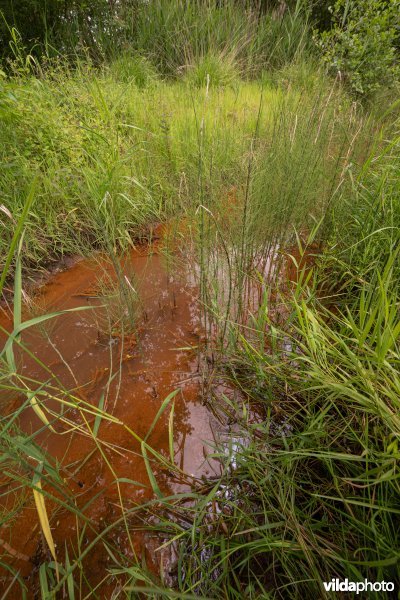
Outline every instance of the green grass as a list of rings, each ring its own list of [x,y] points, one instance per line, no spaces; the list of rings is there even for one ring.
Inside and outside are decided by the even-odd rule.
[[[14,330],[0,356],[0,391],[22,399],[22,405],[0,421],[1,467],[20,492],[11,510],[0,513],[0,524],[8,526],[26,501],[41,493],[52,528],[61,509],[75,513],[80,529],[75,553],[62,549],[58,577],[53,559],[42,560],[36,584],[45,600],[63,591],[70,600],[79,596],[91,573],[85,573],[85,559],[98,543],[106,545],[112,565],[103,578],[115,584],[116,598],[328,598],[322,583],[334,577],[398,583],[399,549],[398,463],[400,368],[399,281],[400,220],[398,106],[357,106],[338,83],[328,79],[309,52],[307,16],[298,6],[281,20],[251,11],[243,19],[243,9],[231,2],[222,6],[157,0],[126,22],[124,51],[96,50],[110,55],[110,61],[77,60],[73,67],[64,58],[18,62],[0,81],[0,266],[0,290],[13,297]],[[140,446],[154,498],[140,506],[127,508],[116,476],[121,512],[99,531],[65,491],[63,468],[42,450],[35,436],[22,435],[17,426],[20,414],[32,405],[46,430],[60,422],[71,428],[70,409],[79,410],[82,431],[91,436],[107,468],[113,469],[108,447],[102,439],[102,421],[117,422],[104,408],[104,395],[94,407],[58,382],[34,381],[19,373],[14,354],[22,329],[51,321],[51,313],[22,322],[22,290],[33,274],[64,254],[106,251],[118,276],[102,289],[114,321],[121,322],[123,331],[134,328],[140,300],[127,285],[118,262],[122,251],[149,234],[159,222],[178,223],[171,233],[183,250],[190,248],[199,267],[199,297],[203,311],[210,379],[215,372],[242,391],[243,401],[215,398],[213,409],[229,415],[237,430],[228,444],[214,447],[224,467],[222,475],[196,487],[189,493],[161,499],[159,467],[181,474],[173,459],[173,395],[162,401],[157,418],[169,413],[169,458],[162,455],[134,431],[128,432]],[[126,560],[114,539],[143,531],[160,534],[178,555],[173,575],[151,572],[140,558]],[[289,263],[297,267],[297,280],[289,282],[285,276]],[[15,571],[22,596],[28,587]],[[50,396],[58,401],[59,413],[47,403]],[[52,369],[41,364],[50,378]],[[260,418],[250,418],[255,408]]]
[[[265,149],[279,126],[284,132],[281,153],[287,152],[283,144],[290,144],[287,127],[295,128],[299,118],[304,129],[314,113],[330,95],[329,84],[321,78],[321,97],[315,100],[310,92],[295,84],[288,95],[278,86],[247,83],[214,88],[210,68],[210,89],[198,85],[206,82],[200,72],[188,74],[189,82],[162,83],[151,77],[149,82],[137,84],[137,61],[132,64],[132,76],[128,75],[127,56],[100,73],[89,68],[71,72],[61,66],[41,77],[3,80],[2,89],[7,102],[4,106],[0,127],[2,171],[0,182],[3,204],[15,220],[21,212],[26,191],[34,177],[38,179],[37,192],[26,229],[24,261],[36,265],[59,253],[104,245],[105,230],[116,246],[123,246],[149,223],[165,219],[179,211],[189,211],[197,206],[199,191],[199,134],[201,129],[204,181],[208,204],[212,205],[225,197],[231,187],[245,188],[247,173],[247,158],[251,137],[255,129],[260,107],[262,112],[259,125],[259,160],[267,166],[279,159],[269,155]],[[6,251],[10,238],[6,236],[0,241],[0,255]],[[345,109],[335,117],[335,123],[345,123],[347,114]],[[330,118],[334,105],[333,101],[323,118]],[[220,84],[225,75],[218,74]],[[268,175],[273,178],[274,166]],[[285,177],[282,166],[280,176]]]
[[[302,2],[296,2],[290,11],[286,11],[282,19],[274,18],[269,11],[263,12],[257,4],[212,0],[206,3],[199,1],[189,3],[182,1],[155,0],[149,6],[141,5],[138,10],[126,19],[126,36],[128,43],[132,43],[152,59],[162,73],[176,76],[183,67],[201,62],[211,55],[229,55],[246,75],[250,77],[257,76],[263,68],[280,68],[291,62],[300,54],[304,54],[310,50],[310,25],[306,8]]]
[[[253,403],[264,408],[262,422],[248,423],[241,407],[227,404],[226,409],[242,423],[243,438],[251,442],[244,444],[235,458],[237,467],[210,488],[210,495],[195,508],[195,523],[186,534],[187,544],[181,553],[192,553],[183,589],[198,590],[210,597],[248,598],[270,598],[329,597],[322,585],[334,576],[352,581],[392,581],[398,587],[399,537],[398,484],[399,390],[400,338],[398,256],[400,232],[398,187],[395,183],[398,141],[395,137],[378,150],[376,146],[351,179],[351,185],[342,188],[339,203],[335,203],[330,230],[322,230],[324,246],[311,273],[300,270],[297,285],[276,287],[265,280],[264,300],[244,327],[230,320],[222,365],[228,378],[232,378]],[[206,517],[212,499],[222,507],[213,529],[209,527]],[[311,244],[321,233],[320,224],[306,243]],[[300,256],[307,248],[300,243]]]

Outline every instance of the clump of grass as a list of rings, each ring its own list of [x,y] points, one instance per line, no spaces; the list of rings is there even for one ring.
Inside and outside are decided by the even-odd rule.
[[[134,274],[130,274],[121,271],[119,274],[112,275],[107,273],[99,279],[95,290],[90,291],[100,300],[102,308],[97,318],[100,332],[109,334],[114,337],[118,337],[131,336],[137,332],[140,324],[142,311],[140,299],[137,288],[137,282]]]
[[[37,265],[58,252],[106,250],[116,276],[98,289],[108,308],[102,328],[122,336],[136,328],[140,309],[135,283],[126,279],[119,256],[147,226],[166,219],[185,220],[194,233],[207,339],[207,361],[239,387],[247,399],[257,403],[259,420],[249,419],[248,402],[238,403],[225,399],[224,407],[236,427],[235,438],[214,450],[224,466],[221,477],[201,483],[191,494],[162,498],[158,475],[180,471],[174,466],[173,408],[168,423],[170,461],[129,430],[139,444],[155,501],[148,504],[139,525],[133,520],[140,507],[126,510],[115,473],[121,515],[98,532],[63,489],[63,473],[33,440],[20,434],[15,425],[23,410],[34,407],[47,433],[57,422],[91,437],[108,467],[113,468],[101,441],[102,421],[118,421],[105,411],[106,394],[100,395],[97,408],[63,389],[27,379],[17,372],[12,348],[20,341],[21,293],[15,295],[13,331],[1,356],[0,390],[23,398],[22,405],[1,420],[0,444],[11,483],[32,490],[32,455],[45,469],[43,497],[75,514],[80,527],[75,556],[57,550],[61,582],[56,581],[52,556],[42,559],[39,576],[44,598],[67,587],[71,598],[87,578],[84,560],[96,544],[105,544],[115,567],[105,575],[120,593],[168,597],[291,598],[326,597],[322,582],[337,576],[350,579],[395,580],[399,560],[398,517],[398,455],[400,379],[398,253],[400,222],[396,123],[372,136],[381,125],[349,101],[336,82],[328,82],[308,59],[308,21],[299,3],[281,17],[231,2],[155,2],[139,4],[130,28],[133,49],[116,58],[102,71],[78,63],[77,68],[32,69],[21,54],[18,77],[1,80],[1,219],[13,224],[0,239],[0,293],[9,274],[16,273],[16,289],[21,290],[21,263]],[[165,544],[174,544],[178,557],[175,578],[156,578],[137,557],[129,561],[107,536],[112,532],[129,534],[136,527],[163,534]],[[321,253],[317,266],[282,284],[287,251],[297,242],[300,266],[306,261],[300,241],[311,237]],[[158,82],[152,63],[162,73],[174,76],[189,64],[186,86],[182,81]],[[25,190],[38,173],[35,204]],[[263,82],[240,81],[240,76],[252,77],[269,68]],[[14,270],[12,263],[22,230],[26,233]],[[156,420],[163,415],[173,398],[170,394],[161,405]],[[80,413],[79,424],[68,417],[71,407]],[[83,542],[87,531],[93,536],[89,544]]]
[[[263,68],[280,68],[302,54],[308,53],[310,46],[310,28],[307,12],[300,2],[282,15],[273,14],[269,11],[263,11],[261,7],[242,3],[233,3],[228,1],[194,2],[189,5],[183,1],[171,2],[164,0],[156,0],[148,4],[141,4],[132,18],[132,29],[128,39],[133,40],[136,47],[150,56],[162,73],[173,75],[187,64],[197,64],[210,54],[217,56],[228,48],[234,50],[236,59],[247,76],[257,76]]]
[[[301,54],[298,59],[285,65],[273,73],[273,77],[277,84],[288,89],[293,87],[311,93],[329,86],[332,82],[324,77],[322,70],[317,60],[310,58],[305,58]],[[268,78],[268,70],[267,75]]]
[[[188,66],[185,80],[191,85],[198,87],[204,87],[208,86],[219,87],[236,84],[238,80],[238,70],[233,57],[222,53],[218,55],[209,52],[207,55],[200,57],[192,64]]]
[[[112,76],[116,81],[124,83],[134,83],[138,88],[142,89],[157,83],[158,75],[156,69],[146,57],[131,52],[127,52],[120,55],[109,63],[109,68]]]
[[[369,144],[366,134],[371,124],[356,107],[345,109],[346,99],[334,84],[325,87],[326,80],[321,79],[321,88],[313,101],[298,89],[286,96],[278,94],[270,104],[261,91],[258,111],[255,115],[246,158],[242,163],[243,175],[241,184],[232,187],[223,198],[215,200],[204,197],[199,215],[201,233],[199,256],[204,304],[209,308],[209,320],[214,322],[213,331],[226,332],[226,321],[247,323],[250,313],[257,309],[258,297],[264,286],[275,286],[281,275],[281,251],[296,244],[296,230],[303,237],[308,235],[319,222],[324,224],[316,229],[315,245],[329,235],[330,215],[337,204],[341,204],[340,193],[345,194],[351,186],[349,171],[363,157],[359,146]]]

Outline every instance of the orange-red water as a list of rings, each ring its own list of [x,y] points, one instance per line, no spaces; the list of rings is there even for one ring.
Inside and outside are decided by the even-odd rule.
[[[138,287],[142,307],[137,312],[139,333],[112,337],[104,326],[107,320],[102,298],[96,296],[99,278],[114,271],[106,260],[79,260],[67,270],[58,273],[34,295],[43,312],[93,306],[94,310],[79,310],[58,316],[44,324],[27,329],[22,335],[22,343],[26,349],[16,351],[18,371],[34,390],[46,381],[45,390],[58,398],[68,400],[68,391],[74,396],[97,406],[104,393],[104,409],[125,424],[141,438],[146,436],[164,399],[174,390],[180,390],[176,397],[173,424],[175,463],[185,472],[196,477],[212,475],[218,463],[205,460],[213,436],[214,418],[202,402],[202,384],[198,350],[201,333],[196,289],[183,272],[168,273],[162,256],[156,247],[146,247],[132,252],[124,265],[124,272],[136,276],[132,284]],[[54,433],[50,432],[29,406],[21,414],[18,424],[24,433],[34,435],[34,440],[54,463],[58,463],[65,491],[88,520],[87,528],[68,510],[47,499],[46,503],[57,551],[63,560],[66,543],[70,558],[83,551],[101,530],[122,516],[121,500],[126,511],[154,496],[139,443],[121,424],[101,421],[98,433],[101,451],[92,437],[70,428],[77,423],[87,432],[87,427],[78,408],[64,409],[64,419],[54,421]],[[0,560],[19,572],[33,597],[37,587],[39,563],[52,558],[42,535],[33,498],[28,492],[16,517],[0,529]],[[145,557],[151,567],[159,561],[149,549],[152,545],[146,535],[132,530],[131,543],[122,525],[108,533],[107,541],[114,544],[128,560],[136,554]],[[86,555],[84,566],[92,587],[100,584],[113,562],[101,542]],[[169,408],[160,417],[148,440],[149,445],[168,457],[169,453]],[[188,488],[188,482],[180,481],[154,460],[152,467],[162,492],[167,495]],[[0,478],[2,508],[9,512],[21,499],[21,491],[4,473]],[[11,399],[2,391],[3,416],[10,414],[27,398],[24,394]],[[60,414],[60,402],[38,393],[45,407]],[[3,569],[0,574],[0,589],[6,590],[13,576]],[[97,591],[99,599],[111,597],[112,584],[103,584]],[[12,329],[11,314],[4,310],[0,323],[7,331]],[[31,479],[36,461],[28,458],[27,470],[21,475]],[[44,482],[45,490],[59,498],[62,494]],[[122,482],[118,489],[116,478],[133,479],[137,484]],[[20,597],[15,585],[8,597]],[[86,415],[90,425],[94,426],[94,416]],[[87,591],[91,588],[83,581],[83,589]],[[32,317],[27,311],[23,319]]]
[[[91,437],[78,405],[64,408],[64,414],[53,422],[54,434],[45,426],[30,406],[20,414],[18,425],[24,433],[30,435],[58,468],[63,482],[63,491],[55,490],[50,483],[43,483],[45,490],[59,499],[65,494],[73,500],[86,522],[47,497],[46,505],[59,560],[64,561],[66,543],[71,561],[88,548],[94,538],[107,527],[121,519],[122,514],[154,497],[140,444],[127,427],[142,439],[146,437],[165,398],[174,390],[179,390],[174,400],[173,439],[175,464],[190,477],[178,477],[155,460],[151,464],[159,486],[165,495],[189,489],[192,481],[203,476],[211,476],[219,471],[219,462],[207,457],[216,430],[222,428],[203,403],[201,348],[202,328],[197,300],[198,292],[193,274],[182,268],[168,271],[160,245],[138,248],[123,260],[122,270],[140,297],[140,307],[135,308],[136,328],[123,334],[116,320],[118,315],[118,301],[104,299],[104,279],[116,280],[114,268],[103,256],[95,260],[76,260],[65,270],[56,274],[35,293],[36,314],[68,309],[78,309],[23,331],[21,340],[24,350],[15,349],[18,372],[31,390],[38,389],[37,395],[56,416],[60,414],[60,400],[83,402],[98,406],[104,395],[104,408],[118,423],[105,419],[101,422],[96,441]],[[32,494],[28,492],[25,497],[5,471],[0,477],[0,510],[11,515],[17,503],[22,503],[14,518],[0,529],[0,561],[20,572],[33,599],[38,588],[39,564],[52,559],[42,534]],[[127,562],[141,556],[153,570],[159,570],[162,553],[153,553],[161,540],[137,529],[138,519],[129,519],[130,541],[123,523],[111,529],[104,539]],[[97,598],[111,598],[116,583],[109,579],[101,584],[114,564],[101,540],[86,555],[82,569],[89,580],[81,584],[84,595],[97,585]],[[150,446],[165,456],[169,457],[169,407],[157,421],[147,441]],[[26,399],[26,394],[11,397],[3,391],[0,395],[4,422]],[[26,470],[17,469],[17,474],[31,480],[37,461],[28,457]],[[9,571],[0,568],[0,592],[6,590],[13,578]],[[0,316],[0,326],[12,331],[12,314],[5,309]],[[288,260],[285,271],[285,280],[297,281],[297,270]],[[255,283],[250,290],[251,309],[256,310],[260,290]],[[19,599],[18,585],[14,585],[7,597]],[[94,426],[95,416],[85,413],[90,427]],[[32,318],[32,311],[25,309],[24,319]],[[0,344],[8,337],[0,331]],[[293,252],[301,267],[303,261]]]

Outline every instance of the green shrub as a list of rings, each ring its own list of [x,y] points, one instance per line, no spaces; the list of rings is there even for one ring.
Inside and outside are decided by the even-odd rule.
[[[396,40],[400,23],[400,0],[337,0],[332,8],[332,30],[316,34],[315,39],[317,44],[322,51],[324,59],[329,68],[341,74],[348,82],[352,90],[358,95],[370,95],[381,87],[391,85],[399,76],[400,71],[397,59]]]

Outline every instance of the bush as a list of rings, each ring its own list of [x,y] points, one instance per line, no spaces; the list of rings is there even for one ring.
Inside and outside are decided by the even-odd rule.
[[[322,51],[324,59],[329,68],[343,75],[354,92],[359,95],[370,95],[381,87],[393,84],[398,78],[400,72],[396,44],[400,22],[400,0],[337,0],[331,9],[333,26],[330,31],[316,33],[315,40],[317,44]]]

